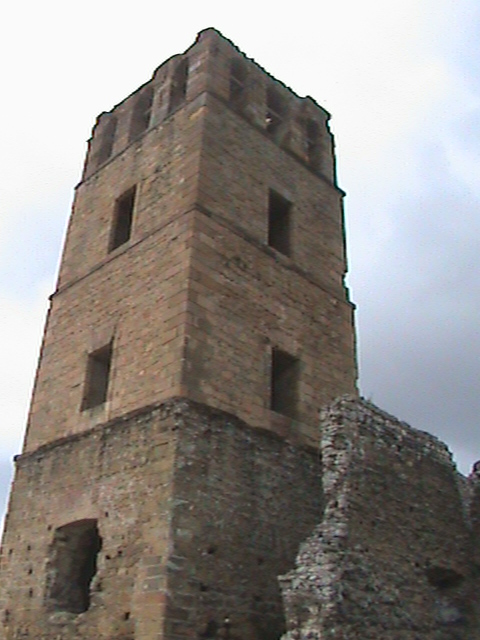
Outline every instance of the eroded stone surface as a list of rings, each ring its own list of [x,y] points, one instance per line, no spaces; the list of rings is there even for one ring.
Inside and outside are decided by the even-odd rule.
[[[182,399],[172,400],[52,444],[18,459],[15,486],[2,553],[0,596],[3,618],[1,640],[155,640],[159,637],[212,639],[225,637],[275,640],[286,630],[277,575],[292,566],[299,545],[318,521],[322,512],[320,460],[316,450],[294,445],[267,430],[254,429],[231,415]],[[80,577],[71,567],[79,559],[74,540],[70,557],[58,545],[72,528],[65,525],[74,522],[73,530],[98,531],[102,546],[95,545],[95,574],[90,582],[88,610],[64,579]],[[66,469],[76,469],[74,474],[65,475]]]
[[[477,565],[473,562],[476,537],[465,511],[462,496],[470,494],[465,479],[458,474],[447,447],[433,436],[412,428],[368,403],[354,398],[342,398],[321,413],[321,448],[323,467],[324,514],[314,533],[300,548],[295,569],[281,578],[289,629],[284,639],[311,638],[353,640],[369,638],[387,640],[471,640],[479,636],[475,590],[478,586]],[[468,508],[472,514],[477,507],[474,498]]]

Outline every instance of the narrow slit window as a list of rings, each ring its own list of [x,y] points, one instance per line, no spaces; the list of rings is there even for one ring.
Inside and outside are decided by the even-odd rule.
[[[119,197],[115,203],[113,223],[110,239],[109,251],[112,251],[126,242],[130,239],[133,220],[133,214],[135,201],[136,187],[133,187]]]
[[[298,382],[299,364],[298,360],[289,354],[276,348],[272,349],[271,373],[270,406],[271,410],[291,418],[296,418],[297,414],[298,390]]]
[[[274,88],[268,86],[267,93],[266,131],[273,135],[277,134],[281,129],[287,113],[287,107],[285,101]]]
[[[318,171],[320,167],[320,137],[318,124],[312,120],[308,120],[306,124],[307,156],[309,165],[316,171]]]
[[[268,216],[268,245],[285,255],[289,256],[291,252],[291,203],[274,191],[269,191]]]
[[[146,86],[139,95],[133,107],[129,135],[129,140],[130,142],[148,128],[150,122],[153,100],[153,90],[151,86]]]
[[[232,60],[230,67],[230,75],[229,98],[231,104],[236,107],[243,107],[245,102],[246,94],[246,88],[247,70],[245,64],[238,60]]]
[[[87,611],[90,605],[90,586],[97,569],[97,557],[102,545],[102,540],[99,533],[96,519],[87,519],[70,523],[56,529],[50,549],[47,567],[45,600],[48,611],[64,611],[77,614]]]
[[[112,342],[99,349],[89,354],[88,358],[84,394],[82,405],[82,410],[89,409],[106,403],[110,375],[112,356]]]
[[[115,116],[110,116],[110,117],[101,134],[101,140],[97,155],[97,165],[102,164],[108,160],[112,154],[116,131],[117,125],[117,121]]]
[[[170,93],[169,111],[171,112],[179,106],[186,98],[188,78],[189,66],[188,58],[184,58],[177,66],[173,74]]]

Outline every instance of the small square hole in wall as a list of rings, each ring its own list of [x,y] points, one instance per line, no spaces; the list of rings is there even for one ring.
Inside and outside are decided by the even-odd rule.
[[[298,359],[283,351],[273,347],[272,352],[271,373],[270,406],[271,410],[291,418],[297,418],[298,390],[299,364]]]
[[[126,243],[130,239],[132,227],[136,191],[136,187],[134,186],[118,198],[115,203],[114,214],[109,247],[109,252]]]
[[[82,410],[89,409],[105,403],[107,396],[111,365],[112,355],[112,341],[110,343],[88,355],[86,375],[83,399],[82,404]]]
[[[281,253],[290,257],[291,251],[291,203],[271,189],[269,193],[268,212],[268,245],[274,248]]]

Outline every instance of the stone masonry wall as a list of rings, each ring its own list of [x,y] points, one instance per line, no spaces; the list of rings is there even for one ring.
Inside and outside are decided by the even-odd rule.
[[[267,209],[269,190],[273,190],[288,200],[292,206],[290,228],[291,241],[290,258],[292,263],[343,302],[346,298],[343,280],[346,270],[343,218],[343,193],[332,181],[317,175],[282,148],[268,135],[247,124],[243,117],[209,94],[207,100],[200,163],[198,203],[208,212],[238,228],[259,244],[267,245],[267,219],[264,213]]]
[[[343,192],[336,186],[328,114],[310,99],[300,98],[249,60],[215,30],[205,30],[188,51],[165,62],[147,83],[98,120],[90,145],[83,181],[78,185],[61,264],[57,289],[53,294],[30,411],[25,442],[26,451],[175,396],[185,396],[235,414],[249,423],[282,432],[292,427],[309,443],[315,441],[318,408],[340,394],[355,393],[356,375],[353,311],[343,280],[346,270],[342,204]],[[284,425],[270,409],[272,347],[298,359],[300,375],[294,411],[297,425]],[[100,348],[112,348],[106,397],[92,408],[84,405],[89,359]],[[288,216],[289,256],[268,245],[269,195],[271,190],[291,203]],[[118,202],[135,189],[127,238],[115,246]],[[274,89],[285,105],[282,139],[268,129],[271,116],[267,95]],[[231,97],[232,60],[245,67],[245,101],[241,108]],[[153,100],[139,135],[130,136],[139,97],[148,89]],[[169,106],[176,68],[188,61],[185,93],[174,109]],[[117,122],[111,155],[98,164],[105,122],[112,116]],[[307,125],[315,123],[322,160],[313,166],[307,149],[317,144],[309,138]]]
[[[46,329],[32,401],[25,443],[26,450],[30,451],[55,439],[77,433],[130,412],[179,394],[187,308],[188,265],[192,230],[192,217],[185,213],[140,242],[117,255],[107,263],[53,298]],[[104,404],[82,411],[88,354],[111,341],[113,353],[107,399]]]
[[[235,417],[183,399],[175,399],[47,445],[19,458],[0,561],[0,636],[1,640],[115,640],[204,639],[225,637],[276,640],[285,628],[277,575],[291,568],[299,543],[312,531],[322,512],[320,460],[317,452],[298,447],[264,430],[253,429]],[[69,524],[96,521],[101,541],[95,574],[89,588],[90,607],[82,613],[67,611],[48,594],[47,583],[63,568],[55,566],[51,551],[59,529]],[[75,566],[80,557],[77,549],[69,560]],[[64,585],[65,594],[72,588],[72,577]]]
[[[184,381],[186,396],[235,413],[251,424],[290,434],[294,431],[308,443],[318,444],[318,410],[343,392],[355,393],[356,376],[352,308],[297,271],[292,261],[276,252],[261,249],[214,217],[199,212],[196,216],[190,275],[189,310]],[[273,345],[298,358],[298,408],[295,420],[281,420],[282,416],[270,410],[271,352]]]
[[[1,553],[0,576],[1,640],[93,640],[130,640],[134,638],[158,638],[151,631],[153,621],[158,629],[164,603],[159,586],[165,578],[169,549],[173,464],[176,439],[174,405],[168,404],[56,442],[19,458]],[[56,528],[86,519],[96,519],[102,543],[97,560],[97,571],[90,586],[91,606],[86,612],[77,614],[61,611],[47,611],[45,599],[49,555]],[[72,562],[79,562],[75,552]],[[152,564],[156,568],[152,577]]]
[[[322,512],[321,463],[317,451],[303,448],[264,430],[252,429],[233,416],[188,403],[189,410],[182,413],[174,477],[174,503],[172,517],[172,545],[176,560],[168,581],[169,593],[165,637],[174,640],[198,639],[277,640],[286,628],[277,576],[292,566],[300,541],[312,531]]]
[[[367,403],[347,398],[338,401],[323,413],[321,423],[321,444],[325,506],[324,516],[314,533],[300,548],[295,569],[281,578],[289,629],[285,637],[291,640],[300,638],[350,640],[472,640],[480,637],[476,592],[478,588],[478,566],[474,561],[474,537],[462,501],[465,479],[458,474],[446,446],[429,434],[415,430]]]
[[[356,372],[353,311],[343,280],[346,270],[342,202],[343,193],[330,181],[316,175],[275,142],[268,134],[246,124],[242,115],[229,108],[215,96],[207,95],[199,169],[198,203],[196,207],[189,281],[189,311],[183,393],[189,397],[237,414],[251,424],[282,431],[277,416],[270,411],[270,373],[272,347],[276,347],[297,358],[299,363],[298,402],[295,422],[286,427],[296,431],[310,444],[318,441],[317,415],[320,407],[345,393],[355,393]],[[270,189],[290,201],[290,254],[286,255],[268,245],[268,203]]]

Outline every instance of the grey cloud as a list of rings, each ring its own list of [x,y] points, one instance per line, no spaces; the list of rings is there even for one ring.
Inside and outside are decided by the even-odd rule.
[[[0,458],[0,523],[3,522],[3,516],[6,510],[9,493],[10,485],[12,479],[13,471],[13,467],[12,462],[4,458]]]
[[[351,283],[354,299],[358,306],[361,388],[365,395],[371,395],[374,402],[416,427],[430,431],[448,443],[462,462],[462,471],[468,472],[467,465],[480,457],[480,440],[478,431],[480,363],[479,317],[480,305],[478,244],[480,235],[480,203],[477,196],[464,188],[450,172],[448,164],[434,147],[416,150],[418,165],[422,170],[421,189],[409,190],[409,185],[399,185],[385,214],[392,222],[391,234],[373,265],[369,264],[369,248],[364,239],[362,247],[355,247],[355,234],[350,239],[356,260],[352,266]],[[362,211],[356,211],[352,215],[362,215]]]

